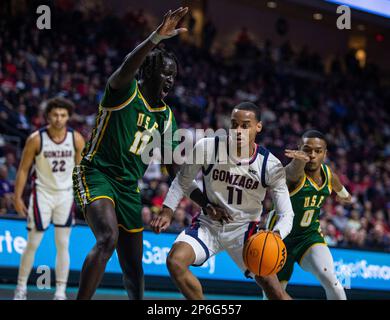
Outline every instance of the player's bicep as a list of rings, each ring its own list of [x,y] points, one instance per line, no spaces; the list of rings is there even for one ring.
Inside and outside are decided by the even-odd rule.
[[[184,164],[180,166],[180,170],[177,176],[178,177],[178,181],[181,187],[185,190],[185,195],[187,192],[191,187],[193,185],[193,181],[196,177],[198,173],[204,165],[207,165],[207,147],[210,147],[207,139],[200,139],[195,145],[185,158]]]
[[[286,170],[283,166],[280,161],[267,165],[267,170],[265,175],[266,179],[265,178],[266,183],[271,189],[272,191],[276,191],[280,189],[282,187],[287,187],[286,180]]]
[[[331,175],[331,180],[332,188],[336,193],[341,191],[343,189],[343,185],[340,180],[337,174],[333,173]]]

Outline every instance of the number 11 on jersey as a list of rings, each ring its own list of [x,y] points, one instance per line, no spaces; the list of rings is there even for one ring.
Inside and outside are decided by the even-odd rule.
[[[241,205],[242,203],[242,190],[240,189],[229,186],[227,187],[228,193],[228,204],[233,204],[234,192],[235,190],[237,194],[237,199],[236,203],[237,205]]]

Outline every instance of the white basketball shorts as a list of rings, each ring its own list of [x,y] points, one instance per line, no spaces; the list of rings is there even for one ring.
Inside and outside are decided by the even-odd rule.
[[[49,226],[52,221],[55,227],[71,227],[74,223],[74,210],[73,189],[71,188],[65,191],[52,191],[35,186],[34,186],[30,197],[27,222],[27,229],[30,230],[45,231]]]
[[[249,237],[258,231],[259,221],[254,221],[243,224],[224,224],[219,226],[212,222],[207,221],[205,218],[201,217],[200,219],[195,219],[191,226],[188,227],[178,235],[175,242],[184,242],[190,245],[193,249],[195,253],[195,260],[192,266],[200,266],[206,262],[211,257],[225,250],[244,274],[247,277],[252,277],[245,265],[242,256],[244,243]]]

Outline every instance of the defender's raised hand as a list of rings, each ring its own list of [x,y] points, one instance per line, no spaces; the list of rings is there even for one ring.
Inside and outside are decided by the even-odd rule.
[[[174,11],[170,10],[164,15],[163,21],[158,27],[155,32],[153,32],[150,39],[155,45],[162,40],[170,38],[187,31],[187,28],[180,28],[176,29],[177,26],[180,20],[185,16],[188,11],[188,7],[181,7]]]
[[[310,157],[304,152],[300,150],[294,150],[286,149],[285,152],[285,156],[289,158],[300,160],[304,162],[308,162],[310,161]]]

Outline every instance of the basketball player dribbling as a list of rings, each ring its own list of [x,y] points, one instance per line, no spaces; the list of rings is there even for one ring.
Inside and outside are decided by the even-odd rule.
[[[288,235],[291,229],[294,215],[286,183],[285,171],[280,161],[266,149],[256,144],[255,139],[262,129],[261,117],[257,106],[249,102],[242,102],[233,109],[231,117],[231,136],[200,139],[195,146],[192,159],[198,159],[197,154],[203,161],[193,164],[184,164],[172,184],[164,202],[163,211],[175,210],[184,193],[202,206],[202,212],[194,221],[192,225],[179,234],[167,258],[167,265],[171,276],[175,284],[187,299],[204,299],[201,283],[189,270],[190,265],[199,266],[206,262],[210,257],[226,250],[235,263],[247,277],[253,277],[271,299],[291,299],[281,286],[275,274],[264,277],[255,276],[247,270],[242,257],[243,247],[246,240],[258,230],[259,219],[262,212],[262,203],[268,188],[272,193],[274,202],[278,210],[278,222],[273,230],[282,239]],[[165,229],[170,222],[157,217],[151,223],[153,230],[158,233]],[[194,189],[192,182],[201,168],[203,175],[203,193],[198,189]],[[222,217],[218,214],[217,207],[227,210],[228,215]],[[229,150],[229,146],[234,146],[237,151],[237,158]],[[249,146],[248,155],[243,152],[244,146]],[[221,155],[226,155],[227,161],[221,161]],[[204,199],[195,199],[194,193],[198,193],[199,197]],[[212,163],[209,159],[216,159]]]

